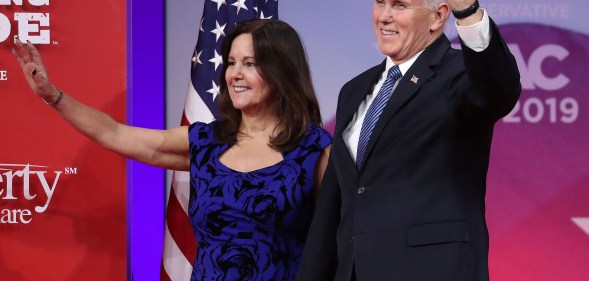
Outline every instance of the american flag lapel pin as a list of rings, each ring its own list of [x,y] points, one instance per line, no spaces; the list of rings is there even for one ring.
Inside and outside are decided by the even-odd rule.
[[[414,75],[413,75],[411,79],[409,80],[415,84],[417,84],[419,78]]]

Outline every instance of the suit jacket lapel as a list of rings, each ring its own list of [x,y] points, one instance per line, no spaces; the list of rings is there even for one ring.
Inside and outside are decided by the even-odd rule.
[[[423,52],[403,76],[394,90],[390,99],[385,107],[374,128],[366,148],[366,163],[370,156],[370,154],[386,125],[390,120],[411,98],[433,74],[432,67],[438,64],[446,51],[450,48],[450,43],[446,36],[442,35]]]
[[[344,101],[338,106],[342,106],[341,115],[337,120],[336,131],[339,127],[341,133],[345,130],[356,113],[362,101],[364,101],[367,95],[371,94],[374,86],[377,82],[380,76],[385,69],[386,65],[386,59],[382,63],[374,67],[362,74],[363,78],[359,79],[359,83],[354,84],[346,93],[349,97],[345,97]]]
[[[351,85],[341,97],[343,99],[338,106],[342,108],[337,110],[341,113],[337,118],[336,123],[334,145],[332,149],[337,150],[335,143],[341,143],[340,149],[344,151],[337,155],[346,155],[342,162],[346,165],[346,170],[357,172],[357,170],[353,159],[347,147],[344,142],[342,134],[348,126],[362,101],[364,101],[367,95],[371,94],[374,86],[377,82],[380,76],[384,72],[386,65],[386,59],[381,64],[377,65],[363,73],[357,83]]]

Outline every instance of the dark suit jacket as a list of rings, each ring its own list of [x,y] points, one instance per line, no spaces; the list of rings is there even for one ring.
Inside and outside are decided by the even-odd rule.
[[[487,49],[479,53],[462,46],[463,51],[454,50],[445,36],[439,38],[423,52],[400,81],[373,131],[367,147],[365,166],[358,171],[342,137],[343,132],[385,68],[385,62],[364,72],[344,85],[339,95],[333,145],[297,280],[302,281],[349,280],[353,269],[359,281],[399,280],[448,281],[488,280],[488,234],[485,218],[486,177],[494,123],[509,112],[517,101],[520,91],[519,73],[514,59],[500,35],[495,24],[491,21],[491,41]]]

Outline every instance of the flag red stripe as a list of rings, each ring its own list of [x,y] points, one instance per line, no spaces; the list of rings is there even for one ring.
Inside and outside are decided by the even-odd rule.
[[[190,223],[188,215],[181,206],[175,193],[174,188],[171,188],[167,211],[167,225],[171,236],[190,264],[194,264],[197,249],[196,240]]]
[[[168,275],[165,269],[162,261],[160,269],[160,281],[172,281],[170,277]]]
[[[181,125],[184,126],[189,126],[191,124],[187,118],[185,113],[182,114]]]

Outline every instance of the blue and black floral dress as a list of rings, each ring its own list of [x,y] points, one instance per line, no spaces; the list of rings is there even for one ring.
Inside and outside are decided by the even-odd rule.
[[[213,136],[215,122],[208,124],[197,122],[189,127],[190,154],[190,189],[189,216],[197,239],[198,253],[190,280],[208,281],[213,280],[294,280],[297,272],[306,236],[312,217],[314,203],[313,196],[315,169],[323,149],[331,143],[332,139],[328,132],[319,127],[311,126],[306,135],[293,150],[283,153],[283,160],[271,166],[248,172],[235,171],[219,162],[220,155],[228,149],[230,145],[218,143]]]

